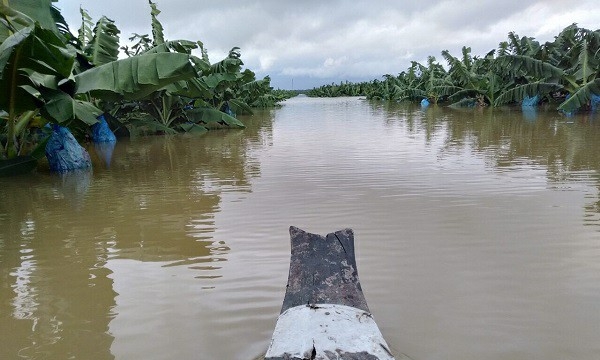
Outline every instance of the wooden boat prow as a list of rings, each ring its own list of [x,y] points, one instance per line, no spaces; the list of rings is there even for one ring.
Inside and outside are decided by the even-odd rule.
[[[344,229],[324,236],[308,233],[294,226],[290,227],[291,253],[288,281],[283,303],[268,350],[263,359],[268,360],[327,360],[331,359],[362,360],[394,360],[393,356],[370,312],[359,281],[355,257],[354,236],[352,229]]]

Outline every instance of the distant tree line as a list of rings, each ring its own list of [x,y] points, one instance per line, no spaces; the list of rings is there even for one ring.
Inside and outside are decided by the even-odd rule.
[[[310,90],[307,94],[314,97],[365,96],[369,99],[397,101],[427,101],[431,103],[445,103],[457,106],[499,106],[505,104],[524,102],[549,102],[557,104],[558,109],[567,112],[597,106],[600,101],[600,30],[592,31],[572,24],[561,31],[552,41],[542,44],[531,37],[520,37],[513,32],[509,32],[507,41],[502,41],[497,48],[482,56],[472,56],[470,47],[463,47],[460,57],[453,56],[447,49],[441,52],[447,66],[443,66],[431,55],[425,64],[413,61],[408,69],[395,76],[386,73],[380,80],[356,83],[345,82],[321,86]]]

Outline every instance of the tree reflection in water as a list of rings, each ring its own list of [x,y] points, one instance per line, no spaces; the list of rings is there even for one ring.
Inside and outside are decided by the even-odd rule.
[[[115,273],[110,269],[119,267],[119,261],[131,261],[131,272],[136,271],[140,262],[157,264],[161,267],[185,266],[198,272],[196,278],[206,282],[204,288],[211,288],[210,280],[219,277],[219,262],[225,261],[230,250],[228,244],[213,241],[214,219],[224,191],[251,192],[250,178],[260,176],[260,166],[249,153],[252,148],[264,146],[270,141],[270,116],[265,116],[266,121],[255,120],[245,131],[214,131],[204,137],[155,137],[120,141],[115,147],[110,168],[101,154],[96,154],[94,170],[64,174],[49,174],[42,171],[30,177],[0,179],[0,228],[0,331],[2,335],[0,358],[59,359],[114,359],[111,349],[114,339],[108,326],[119,313],[119,294],[114,290],[117,283],[127,284],[131,273]]]

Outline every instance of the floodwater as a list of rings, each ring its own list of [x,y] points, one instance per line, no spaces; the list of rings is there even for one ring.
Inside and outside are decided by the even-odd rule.
[[[600,359],[600,115],[586,114],[567,118],[551,110],[489,109],[453,110],[449,108],[373,103],[356,98],[316,99],[300,97],[287,101],[284,107],[243,118],[248,129],[211,132],[203,136],[152,137],[120,141],[113,150],[90,147],[94,171],[60,175],[40,171],[32,176],[0,179],[0,359],[157,359],[254,359],[266,351],[284,295],[289,261],[289,225],[322,234],[348,227],[354,229],[359,275],[369,306],[386,340],[399,357],[417,360]]]

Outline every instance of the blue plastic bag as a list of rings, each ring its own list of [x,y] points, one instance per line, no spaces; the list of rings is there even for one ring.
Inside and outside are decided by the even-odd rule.
[[[537,106],[537,105],[539,102],[539,95],[536,95],[532,97],[525,96],[522,102],[522,107],[532,107]]]
[[[63,172],[78,169],[91,168],[91,161],[88,153],[77,141],[68,129],[58,125],[54,125],[52,133],[45,149],[46,156],[52,171]]]
[[[229,115],[229,116],[236,117],[236,113],[231,109],[228,102],[225,102],[222,107],[221,110],[223,112]]]
[[[92,139],[94,143],[103,143],[107,142],[109,143],[113,143],[117,141],[116,137],[109,127],[103,115],[101,115],[96,118],[100,121],[92,126]]]
[[[600,95],[591,94],[591,107],[592,111],[596,111],[600,105]]]
[[[421,100],[421,105],[422,107],[426,107],[429,106],[430,103],[429,102],[427,98],[425,98]]]

